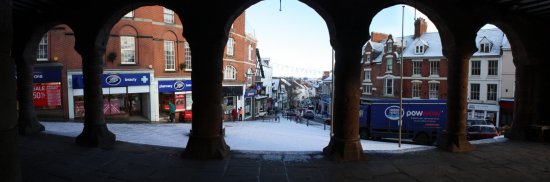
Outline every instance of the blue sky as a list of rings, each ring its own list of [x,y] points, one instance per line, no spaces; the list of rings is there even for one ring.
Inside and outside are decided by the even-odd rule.
[[[252,6],[246,10],[246,31],[256,36],[258,40],[258,46],[262,57],[269,57],[274,68],[273,72],[274,76],[320,77],[321,71],[331,70],[331,48],[329,40],[329,36],[326,24],[322,18],[312,9],[306,5],[296,0],[282,0],[282,11],[279,11],[279,0],[264,0]],[[385,9],[377,14],[374,18],[370,26],[370,31],[381,32],[401,36],[401,25],[402,9],[401,5],[397,5]],[[405,21],[404,34],[405,36],[413,34],[414,28],[414,9],[406,5],[405,12]],[[428,32],[438,31],[425,15],[417,11],[415,16],[422,17],[428,21]]]

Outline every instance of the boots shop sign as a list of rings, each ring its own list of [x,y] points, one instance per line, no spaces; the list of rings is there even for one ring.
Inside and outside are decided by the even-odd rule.
[[[136,73],[134,74],[103,74],[102,77],[102,86],[103,88],[110,87],[120,87],[131,86],[150,85],[150,74],[148,73]],[[72,78],[73,88],[76,89],[84,88],[84,80],[82,75],[73,75]]]

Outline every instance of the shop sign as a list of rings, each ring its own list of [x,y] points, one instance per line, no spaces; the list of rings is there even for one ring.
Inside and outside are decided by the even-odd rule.
[[[191,91],[192,89],[192,84],[191,80],[159,80],[158,82],[158,86],[159,92],[174,92]]]
[[[33,84],[33,102],[34,107],[57,107],[61,106],[61,85],[59,84],[46,84],[36,83],[38,84]]]
[[[245,97],[254,97],[255,95],[255,90],[248,90],[246,93]]]
[[[61,82],[62,79],[61,74],[61,69],[43,69],[35,68],[33,72],[33,83],[42,83],[57,82]]]
[[[150,85],[150,74],[148,73],[134,73],[132,74],[103,74],[102,77],[102,87],[116,87],[133,86]],[[73,88],[75,89],[79,89],[84,88],[84,84],[83,75],[73,75],[72,78]]]

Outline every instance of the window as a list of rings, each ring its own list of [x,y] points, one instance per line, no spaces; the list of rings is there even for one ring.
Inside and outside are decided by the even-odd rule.
[[[481,43],[480,46],[480,52],[487,53],[491,52],[490,51],[491,46],[490,43]]]
[[[174,12],[172,10],[165,8],[163,8],[164,16],[164,21],[165,23],[169,23],[173,24],[174,22]]]
[[[370,94],[368,95],[372,94],[372,85],[363,85],[363,93],[366,94]]]
[[[247,71],[246,78],[247,76],[247,85],[252,85],[252,73],[253,73],[251,68],[250,67]]]
[[[227,44],[227,56],[233,56],[234,50],[234,40],[233,38],[229,38]]]
[[[364,73],[364,80],[366,81],[370,81],[371,79],[371,70],[365,70]]]
[[[415,46],[415,54],[423,54],[424,52],[424,45],[419,45]]]
[[[45,33],[42,38],[40,42],[39,43],[37,53],[37,61],[48,61],[48,35],[49,34]]]
[[[414,72],[411,74],[416,75],[421,75],[421,63],[423,62],[419,61],[414,61],[412,62],[413,64],[413,68],[412,72]]]
[[[438,75],[439,65],[439,61],[430,61],[430,75]]]
[[[490,75],[494,76],[498,75],[498,61],[496,60],[489,60],[488,63],[488,75]]]
[[[471,64],[472,62],[471,67],[471,75],[478,75],[478,76],[480,75],[480,71],[481,63],[480,61],[472,61]]]
[[[165,60],[165,70],[168,71],[175,71],[175,56],[174,41],[170,41],[166,40],[164,42]]]
[[[432,99],[438,99],[438,95],[439,85],[438,83],[429,83],[429,98]]]
[[[370,63],[371,61],[371,55],[372,54],[368,53],[366,55],[366,63]]]
[[[488,84],[487,87],[487,100],[494,101],[498,100],[497,99],[497,84]]]
[[[387,68],[386,66],[386,72],[392,72],[392,66],[393,68],[392,64],[393,66],[393,61],[392,57],[386,57]]]
[[[387,46],[386,50],[388,51],[386,52],[393,52],[393,40],[391,39],[390,38],[387,42],[386,46]]]
[[[249,45],[248,48],[248,60],[251,61],[252,60],[253,50],[252,45]]]
[[[420,98],[421,84],[421,82],[413,82],[412,85],[412,97],[415,98]]]
[[[120,36],[121,59],[121,64],[136,64],[135,55],[135,37],[129,36]]]
[[[236,78],[237,71],[236,71],[235,67],[234,67],[230,65],[226,66],[226,67],[224,71],[224,79],[229,80],[235,80]]]
[[[388,78],[388,79],[385,80],[385,95],[393,95],[393,80]]]
[[[192,63],[191,50],[189,45],[188,42],[184,42],[185,54],[185,69],[192,69]]]
[[[473,100],[479,100],[480,90],[480,84],[471,84],[470,87],[470,99]]]
[[[131,11],[126,14],[123,16],[126,17],[130,18],[134,17],[134,11]]]

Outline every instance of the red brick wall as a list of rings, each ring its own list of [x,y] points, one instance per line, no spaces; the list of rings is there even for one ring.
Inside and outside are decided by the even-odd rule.
[[[182,34],[183,30],[179,17],[175,14],[175,24],[164,24],[163,8],[160,6],[146,6],[138,8],[134,12],[134,18],[122,18],[118,23],[113,26],[106,48],[104,65],[104,69],[123,69],[127,70],[136,69],[148,69],[151,64],[155,77],[164,77],[169,76],[190,77],[192,72],[179,69],[179,64],[185,62],[185,49],[184,45],[185,39]],[[73,31],[65,25],[59,25],[49,31],[49,62],[53,61],[54,57],[57,57],[57,61],[64,65],[62,72],[62,79],[67,80],[67,70],[74,69],[81,70],[82,64],[82,59],[78,53],[74,50],[75,40]],[[255,38],[247,37],[245,33],[245,14],[243,13],[234,21],[234,28],[229,35],[235,39],[235,51],[231,61],[224,61],[224,66],[230,63],[237,68],[237,80],[232,82],[238,84],[244,84],[246,81],[244,74],[249,67],[255,72],[255,61],[248,60],[248,46],[250,43],[255,50],[256,43]],[[121,65],[120,40],[120,36],[127,35],[136,36],[136,65]],[[164,40],[171,40],[176,42],[176,58],[175,63],[176,71],[165,71],[164,46]],[[63,82],[63,117],[68,119],[68,100],[65,82]],[[116,54],[116,59],[112,61],[107,60],[107,56],[110,52]],[[252,60],[255,60],[255,51],[254,52]],[[225,55],[224,58],[230,58]],[[45,62],[36,62],[39,64]]]

